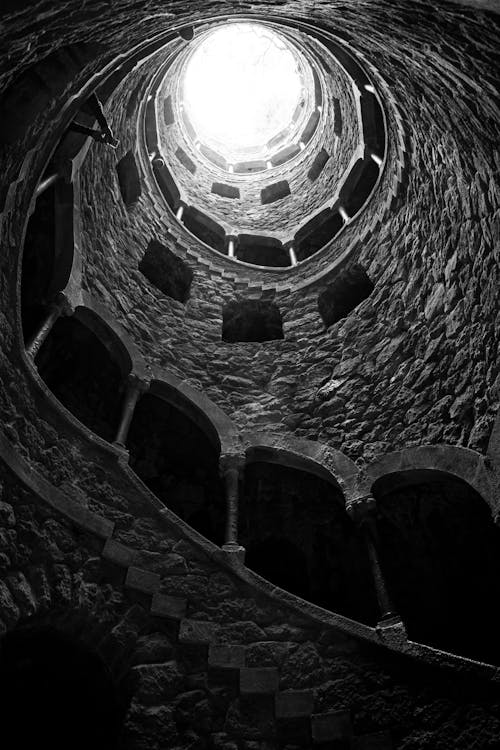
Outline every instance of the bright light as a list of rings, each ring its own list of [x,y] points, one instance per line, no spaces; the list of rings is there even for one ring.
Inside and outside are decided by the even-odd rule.
[[[184,80],[183,97],[186,110],[199,138],[203,140],[219,142],[230,151],[263,145],[291,123],[293,114],[300,101],[302,88],[296,60],[292,52],[279,36],[263,26],[247,23],[227,25],[211,33],[194,52],[188,63]]]

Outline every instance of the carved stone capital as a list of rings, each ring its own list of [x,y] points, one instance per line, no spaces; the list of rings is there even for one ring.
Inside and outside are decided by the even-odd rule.
[[[348,502],[346,505],[346,511],[353,521],[357,523],[361,523],[373,517],[376,510],[376,503],[375,499],[370,493]]]
[[[70,316],[74,314],[75,308],[66,295],[62,292],[58,292],[55,298],[50,305],[51,310],[58,311],[61,316]]]
[[[127,388],[137,391],[140,394],[142,394],[149,390],[150,385],[150,381],[139,375],[135,373],[131,372],[127,377]]]
[[[244,470],[246,458],[244,453],[232,453],[230,454],[222,454],[219,458],[219,468],[220,474],[223,478],[230,472],[237,472],[238,478],[242,477]]]

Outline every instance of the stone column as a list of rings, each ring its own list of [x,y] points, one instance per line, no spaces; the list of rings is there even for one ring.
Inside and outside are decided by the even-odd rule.
[[[377,547],[378,539],[375,516],[376,502],[372,495],[367,495],[347,505],[345,510],[360,528],[366,545],[378,603],[380,611],[380,623],[385,624],[391,624],[402,621],[392,602],[381,566]]]
[[[35,358],[58,318],[64,315],[71,315],[74,311],[64,294],[60,293],[57,297],[55,301],[50,304],[49,311],[36,334],[30,340],[26,348],[26,352],[31,358]]]
[[[120,447],[125,448],[130,425],[132,420],[137,402],[143,393],[148,389],[149,385],[134,374],[128,376],[126,392],[122,406],[120,421],[115,439],[114,444]]]
[[[228,454],[220,456],[219,464],[220,472],[225,484],[226,502],[226,515],[224,551],[244,555],[244,549],[238,542],[239,487],[239,481],[243,473],[245,462],[245,458],[244,454]]]

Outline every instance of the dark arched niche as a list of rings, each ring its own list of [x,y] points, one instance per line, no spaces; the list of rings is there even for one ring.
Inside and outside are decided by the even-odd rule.
[[[171,510],[206,537],[217,544],[222,544],[224,540],[224,528],[225,508],[223,487],[219,474],[217,449],[203,429],[179,409],[156,395],[146,394],[141,398],[136,407],[127,442],[130,453],[130,466],[155,495]]]
[[[113,352],[111,331],[103,342],[90,327],[75,316],[60,318],[55,324],[37,356],[36,361],[40,375],[48,387],[56,397],[78,420],[107,441],[113,441],[119,422],[123,387],[125,376],[122,363],[123,353],[117,345]],[[82,312],[86,323],[91,322],[87,312]]]
[[[24,750],[35,748],[49,748],[53,750],[114,750],[118,748],[122,722],[126,708],[104,664],[96,654],[52,629],[24,629],[6,634],[0,642],[0,701],[2,717],[2,746]]]
[[[377,500],[379,549],[382,566],[397,609],[404,621],[411,639],[480,660],[497,663],[500,656],[498,637],[500,621],[495,595],[500,575],[500,531],[494,524],[488,506],[477,492],[462,480],[435,471],[395,473],[379,479],[374,486],[374,494]]]
[[[256,461],[246,466],[244,491],[240,508],[240,542],[246,549],[246,566],[281,588],[327,609],[369,624],[376,623],[377,613],[372,581],[366,552],[362,539],[345,511],[343,496],[339,489],[322,478],[296,468]]]

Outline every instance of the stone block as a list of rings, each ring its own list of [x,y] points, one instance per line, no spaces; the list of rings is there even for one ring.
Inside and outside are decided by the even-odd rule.
[[[314,706],[314,699],[312,691],[305,690],[301,691],[278,692],[275,697],[275,710],[277,719],[282,719],[309,716],[312,714]]]
[[[392,750],[393,746],[392,738],[390,732],[386,731],[383,731],[359,736],[352,739],[352,750]]]
[[[346,739],[352,736],[353,732],[350,714],[348,711],[335,711],[318,714],[313,714],[311,722],[313,742],[319,743]]]
[[[279,681],[279,673],[277,669],[273,668],[243,668],[240,672],[240,690],[242,694],[271,694],[277,692]]]
[[[170,596],[165,594],[155,593],[152,600],[151,609],[151,613],[155,616],[177,620],[181,620],[186,615],[187,600],[183,598]]]
[[[180,622],[179,639],[180,643],[197,644],[208,644],[212,642],[217,635],[219,628],[217,624],[205,621],[200,621],[185,619]]]
[[[210,645],[208,661],[210,667],[225,669],[238,669],[244,667],[245,663],[245,650],[244,646],[238,645]]]
[[[105,544],[102,553],[102,557],[106,560],[123,567],[128,567],[134,564],[137,555],[136,551],[112,539],[108,539]]]
[[[158,591],[160,584],[160,575],[135,567],[131,566],[128,569],[125,581],[125,585],[130,588],[148,594],[152,594]]]

